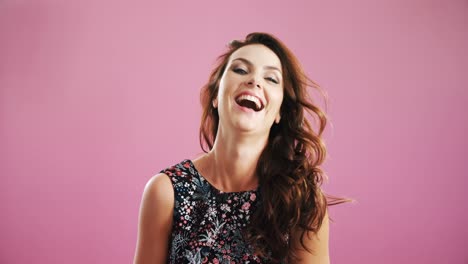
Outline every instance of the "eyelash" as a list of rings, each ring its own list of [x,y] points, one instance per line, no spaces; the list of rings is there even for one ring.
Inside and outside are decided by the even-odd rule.
[[[278,81],[276,79],[270,77],[266,78],[266,79],[276,84],[278,84]]]
[[[246,71],[240,68],[234,68],[233,71],[239,74],[243,74],[242,75],[247,73]],[[266,78],[265,79],[270,81],[276,84],[280,83],[275,79],[271,77],[268,77]]]
[[[239,74],[244,74],[248,73],[244,70],[240,68],[237,68],[233,69],[233,71]]]

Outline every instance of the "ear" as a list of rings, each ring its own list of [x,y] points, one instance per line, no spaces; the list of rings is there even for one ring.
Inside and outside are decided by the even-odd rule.
[[[281,119],[280,113],[278,113],[275,119],[275,123],[278,124],[279,124],[279,123]]]
[[[212,102],[213,109],[214,107],[216,109],[218,106],[218,102],[216,97]]]

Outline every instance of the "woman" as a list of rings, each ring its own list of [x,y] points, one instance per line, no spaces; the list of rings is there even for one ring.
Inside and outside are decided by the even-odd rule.
[[[213,71],[201,94],[203,113],[200,131],[200,143],[206,153],[194,160],[185,160],[163,171],[149,180],[145,188],[141,204],[138,240],[134,263],[311,263],[322,264],[329,263],[328,241],[329,231],[327,205],[341,203],[347,200],[324,196],[320,188],[325,173],[319,167],[324,160],[326,152],[321,136],[326,124],[326,115],[308,99],[307,87],[319,87],[306,77],[293,53],[279,40],[271,35],[263,33],[251,33],[242,41],[231,41],[228,51],[219,57],[219,64]],[[318,120],[319,128],[315,132],[305,116],[308,112]]]

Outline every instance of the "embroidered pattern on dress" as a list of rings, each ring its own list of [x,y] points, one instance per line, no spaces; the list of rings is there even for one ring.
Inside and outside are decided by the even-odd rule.
[[[168,263],[181,264],[181,263],[200,264],[268,263],[268,259],[262,259],[253,253],[253,248],[246,243],[241,232],[246,228],[253,213],[258,206],[259,194],[258,190],[228,193],[222,192],[211,185],[195,168],[191,160],[187,159],[171,167],[161,171],[169,176],[174,188],[175,199],[172,231],[170,240],[168,256]]]

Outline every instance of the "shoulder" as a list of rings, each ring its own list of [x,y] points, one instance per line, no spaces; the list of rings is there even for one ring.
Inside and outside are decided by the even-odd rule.
[[[162,172],[149,179],[145,186],[141,201],[139,217],[137,246],[135,254],[134,263],[147,263],[151,262],[162,263],[166,258],[168,246],[167,242],[169,238],[172,225],[172,221],[174,202],[174,193],[171,182],[168,176]]]
[[[160,173],[155,175],[149,179],[144,188],[141,203],[141,213],[146,217],[161,217],[161,215],[169,216],[172,212],[174,204],[174,192],[170,178],[164,173]]]
[[[328,209],[326,209],[322,222],[320,227],[316,233],[308,232],[304,235],[304,243],[307,248],[311,250],[311,252],[303,248],[299,240],[299,231],[296,236],[296,241],[293,241],[297,249],[296,252],[298,256],[301,260],[299,263],[309,263],[328,264],[330,263],[329,254],[329,220]]]
[[[172,197],[168,194],[173,194],[173,190],[171,180],[169,176],[165,173],[158,173],[150,178],[146,184],[144,190],[144,195],[165,200],[170,197]]]

